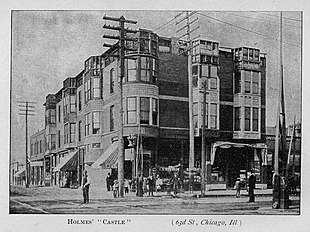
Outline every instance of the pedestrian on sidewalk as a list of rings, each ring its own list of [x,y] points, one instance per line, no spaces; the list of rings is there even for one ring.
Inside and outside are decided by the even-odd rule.
[[[143,193],[147,193],[148,191],[147,180],[148,179],[144,177],[143,180],[143,184],[142,185],[143,189]]]
[[[240,197],[241,183],[240,178],[237,178],[236,182],[235,182],[236,196],[237,198]]]
[[[89,203],[89,193],[90,181],[90,177],[89,179],[86,169],[83,176],[82,185],[82,189],[83,193],[84,203]]]
[[[125,195],[129,193],[129,188],[130,184],[129,186],[129,181],[130,180],[126,179],[124,181],[124,189]]]
[[[249,202],[253,202],[255,201],[255,197],[254,192],[256,182],[256,178],[254,174],[254,172],[255,171],[251,170],[251,174],[249,178]]]
[[[148,196],[155,196],[153,195],[154,187],[154,179],[152,175],[150,175],[147,180],[148,184],[147,182],[148,186]]]
[[[109,172],[106,178],[107,191],[111,191],[112,185],[113,185],[113,181],[112,177],[110,173]]]
[[[175,172],[173,176],[172,180],[171,180],[174,193],[174,195],[178,195],[177,194],[179,191],[179,180],[177,172]]]
[[[114,183],[112,188],[113,190],[113,194],[114,198],[119,197],[119,184],[117,180],[114,180]]]
[[[137,194],[135,194],[139,197],[143,197],[143,180],[142,176],[140,176],[137,181],[136,186],[137,184]]]

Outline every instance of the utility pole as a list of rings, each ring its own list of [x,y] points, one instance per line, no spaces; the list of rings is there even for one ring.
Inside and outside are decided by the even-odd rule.
[[[205,131],[206,127],[206,119],[205,121],[206,115],[206,97],[207,85],[207,81],[208,80],[204,79],[202,85],[203,83],[203,105],[202,112],[203,110],[202,121],[202,142],[201,161],[201,196],[205,196],[206,186],[206,145]]]
[[[103,46],[108,47],[114,47],[119,49],[120,68],[119,91],[119,102],[120,106],[119,111],[119,128],[118,139],[119,143],[118,164],[118,179],[120,190],[119,188],[120,193],[120,197],[124,197],[124,166],[125,154],[124,150],[123,125],[123,80],[125,72],[125,51],[130,49],[125,47],[125,40],[133,40],[135,39],[126,37],[126,33],[135,33],[136,30],[129,29],[124,27],[125,23],[136,24],[138,22],[130,20],[126,20],[123,15],[119,18],[115,18],[111,17],[103,16],[104,21],[105,20],[115,21],[119,22],[119,26],[104,25],[103,28],[119,31],[119,35],[103,35],[103,38],[111,39],[115,39],[119,41],[119,42],[113,45],[108,44],[104,43]]]
[[[36,102],[22,101],[16,101],[22,105],[17,105],[20,107],[19,110],[19,115],[24,116],[25,116],[26,134],[26,138],[25,145],[26,149],[25,158],[25,168],[26,188],[30,187],[29,186],[30,180],[30,176],[28,150],[28,116],[35,116],[34,112],[36,111],[32,110],[36,107],[31,104],[36,104]]]
[[[176,23],[176,25],[177,25],[185,20],[186,20],[186,25],[181,28],[176,32],[179,32],[186,28],[186,33],[178,38],[178,40],[179,40],[185,36],[187,36],[187,47],[186,52],[187,50],[188,68],[188,73],[189,95],[189,190],[191,191],[193,174],[192,172],[194,168],[194,127],[193,106],[193,93],[192,72],[192,47],[193,49],[192,42],[193,40],[199,37],[199,36],[191,40],[191,33],[195,31],[199,28],[199,26],[191,30],[191,24],[197,21],[198,19],[197,17],[194,21],[190,21],[190,16],[191,16],[197,12],[191,12],[191,13],[187,11],[185,17]]]

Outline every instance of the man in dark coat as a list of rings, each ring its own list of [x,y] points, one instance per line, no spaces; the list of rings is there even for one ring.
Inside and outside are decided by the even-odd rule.
[[[90,180],[87,174],[87,171],[85,171],[83,177],[82,183],[82,187],[83,193],[84,203],[89,203],[89,194]]]
[[[253,202],[255,201],[255,197],[254,192],[256,182],[256,178],[254,174],[254,172],[255,171],[251,170],[251,174],[249,178],[249,202]]]
[[[111,189],[113,180],[110,173],[109,172],[106,178],[107,190],[108,191],[112,190]]]

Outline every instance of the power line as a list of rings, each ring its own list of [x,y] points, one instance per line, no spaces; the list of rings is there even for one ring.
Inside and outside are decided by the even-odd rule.
[[[281,18],[279,16],[275,15],[271,15],[266,13],[253,11],[249,11],[251,12],[264,15],[272,17]],[[283,19],[292,20],[293,21],[302,22],[302,20],[290,18],[288,17],[282,17]]]
[[[270,37],[255,31],[253,31],[243,27],[235,25],[236,24],[229,23],[225,21],[220,20],[216,18],[203,14],[199,12],[197,14],[219,22],[235,27],[257,35],[262,36],[269,39],[276,41],[280,41],[278,39],[272,38]],[[287,44],[293,46],[298,47],[300,48],[301,46],[294,44],[289,43],[287,42],[283,42],[283,44]]]
[[[165,28],[164,27],[173,21],[177,18],[182,14],[185,13],[183,11],[178,14],[173,17],[175,18],[173,18],[159,27],[154,30],[157,31],[158,29],[158,32],[161,31],[167,28],[168,27]],[[172,24],[168,26],[169,27],[170,26],[174,24]]]
[[[222,11],[216,11],[217,13],[221,13],[230,15],[240,17],[252,19],[261,21],[271,23],[278,24],[280,23],[274,22],[270,22],[270,21],[257,18],[248,16],[235,14],[230,12]],[[283,23],[285,25],[298,28],[301,28],[301,26],[299,26],[291,24],[287,24]],[[254,12],[249,12],[252,13]]]

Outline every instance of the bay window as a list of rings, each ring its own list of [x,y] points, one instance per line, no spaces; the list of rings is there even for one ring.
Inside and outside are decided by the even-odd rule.
[[[128,82],[132,81],[136,81],[137,79],[136,75],[137,65],[137,60],[135,59],[127,59],[125,63],[127,66],[127,70],[126,68],[127,74],[127,80]]]
[[[151,99],[152,101],[152,123],[150,124],[154,125],[157,125],[158,123],[158,99],[151,98],[153,99]]]
[[[245,88],[244,92],[247,93],[251,93],[251,71],[244,71],[245,87]]]
[[[259,109],[257,108],[253,108],[253,115],[252,119],[253,117],[252,126],[252,130],[254,131],[258,131],[258,125],[259,113]]]
[[[142,57],[140,58],[141,62],[141,73],[140,77],[142,81],[148,81],[149,83],[150,79],[150,75],[149,71],[150,69],[150,65],[149,58],[147,57]]]
[[[136,106],[137,106],[136,103],[136,97],[128,97],[127,100],[127,124],[136,124],[137,122],[137,116],[136,109],[137,111]]]
[[[217,104],[211,103],[210,106],[210,128],[213,129],[217,129]]]
[[[254,94],[258,94],[259,92],[259,72],[253,72],[253,76],[252,89],[252,93]]]
[[[92,89],[93,99],[100,98],[101,98],[100,87],[100,77],[98,76],[96,77],[92,77]]]
[[[250,131],[251,114],[251,108],[249,107],[245,107],[245,118],[244,116],[245,122],[245,126],[244,130],[246,131]]]
[[[87,101],[91,100],[91,86],[90,79],[89,79],[85,81],[85,86],[84,84],[85,88],[84,86],[85,90],[84,88],[85,94],[85,102],[89,102]]]
[[[140,100],[140,123],[143,124],[149,124],[150,105],[150,98],[145,97],[141,97]]]
[[[234,130],[236,131],[240,131],[241,129],[240,123],[241,121],[241,107],[237,107],[235,108],[234,109]]]

